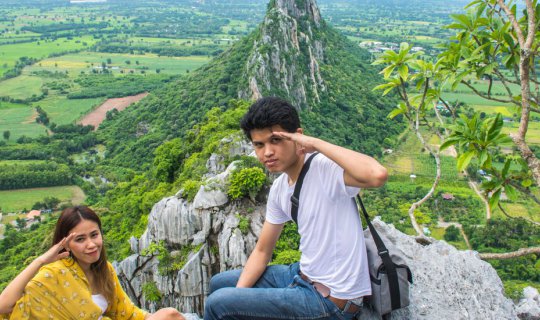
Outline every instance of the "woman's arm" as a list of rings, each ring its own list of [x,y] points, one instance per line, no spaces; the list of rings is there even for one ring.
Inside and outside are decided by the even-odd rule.
[[[28,266],[4,289],[0,295],[0,314],[10,314],[18,300],[22,297],[25,287],[36,274],[42,266],[67,257],[69,255],[69,251],[59,253],[64,249],[68,250],[67,247],[68,242],[73,238],[74,234],[71,234],[45,252],[44,254],[37,258]]]

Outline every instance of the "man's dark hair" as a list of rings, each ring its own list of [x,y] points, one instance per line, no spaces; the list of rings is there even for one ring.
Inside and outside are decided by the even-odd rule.
[[[294,132],[301,127],[297,109],[288,102],[282,98],[274,97],[266,97],[257,100],[256,102],[251,105],[248,111],[241,120],[240,125],[248,139],[251,140],[251,130],[268,128],[275,125],[279,125],[288,132]]]

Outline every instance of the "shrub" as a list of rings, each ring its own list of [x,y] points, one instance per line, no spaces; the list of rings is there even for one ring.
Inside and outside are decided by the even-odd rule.
[[[236,214],[236,216],[239,220],[238,227],[242,233],[242,234],[246,235],[248,233],[250,224],[250,220],[249,217],[243,216],[239,214]]]
[[[261,168],[255,167],[251,168],[245,168],[238,170],[233,171],[230,177],[229,181],[229,185],[228,194],[233,200],[238,199],[245,196],[248,196],[254,201],[257,194],[261,189],[266,181],[266,176]]]
[[[201,181],[190,180],[186,180],[182,185],[182,189],[184,189],[183,196],[186,200],[191,201],[193,201],[201,185]]]
[[[272,262],[271,264],[291,264],[296,262],[300,260],[301,255],[300,251],[296,250],[288,249],[290,250],[285,250],[278,253],[276,257]]]
[[[459,229],[452,225],[445,230],[444,239],[449,242],[452,241],[458,241],[460,237],[460,233]]]
[[[156,302],[160,301],[162,297],[162,294],[157,287],[156,283],[152,282],[147,282],[142,285],[142,292],[144,296],[144,297],[147,301]]]

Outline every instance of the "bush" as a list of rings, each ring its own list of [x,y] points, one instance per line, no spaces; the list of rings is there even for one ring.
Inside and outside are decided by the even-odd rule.
[[[142,292],[146,301],[157,302],[161,300],[162,296],[162,294],[157,287],[156,283],[152,282],[148,282],[143,284],[142,288]]]
[[[242,233],[242,234],[246,235],[248,232],[249,231],[250,221],[248,217],[240,215],[241,214],[236,214],[236,216],[239,220],[238,227]]]
[[[454,241],[458,241],[460,237],[460,233],[459,229],[452,225],[445,230],[444,239],[449,242]]]
[[[200,181],[190,180],[186,180],[182,185],[182,189],[184,189],[182,197],[183,196],[186,200],[190,201],[193,201],[199,189],[200,189],[201,183]]]
[[[233,171],[230,177],[229,184],[228,194],[233,200],[238,199],[245,196],[248,196],[254,201],[257,194],[261,189],[266,181],[266,176],[262,169],[257,167],[251,168],[245,168],[238,170]]]
[[[291,264],[299,261],[301,256],[300,252],[301,251],[289,249],[291,250],[287,250],[279,252],[276,257],[272,262],[271,264]]]

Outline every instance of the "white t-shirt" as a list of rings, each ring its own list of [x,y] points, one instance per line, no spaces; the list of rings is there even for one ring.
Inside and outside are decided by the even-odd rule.
[[[371,294],[371,286],[369,278],[367,258],[361,223],[353,198],[359,193],[359,188],[345,186],[343,175],[344,170],[321,153],[313,159],[309,170],[304,179],[300,196],[300,202],[298,214],[298,225],[301,238],[300,243],[301,258],[300,265],[302,272],[312,280],[323,284],[330,288],[332,296],[341,299],[351,299]],[[270,191],[267,206],[266,221],[273,224],[283,224],[291,219],[291,203],[290,198],[293,193],[295,185],[289,186],[287,174],[283,174],[274,181]],[[305,160],[311,155],[307,154]]]
[[[92,295],[92,299],[95,304],[99,306],[102,310],[102,315],[105,313],[108,307],[108,303],[105,297],[101,294],[96,294],[98,295]],[[101,315],[98,319],[98,320],[102,319],[102,317]]]

